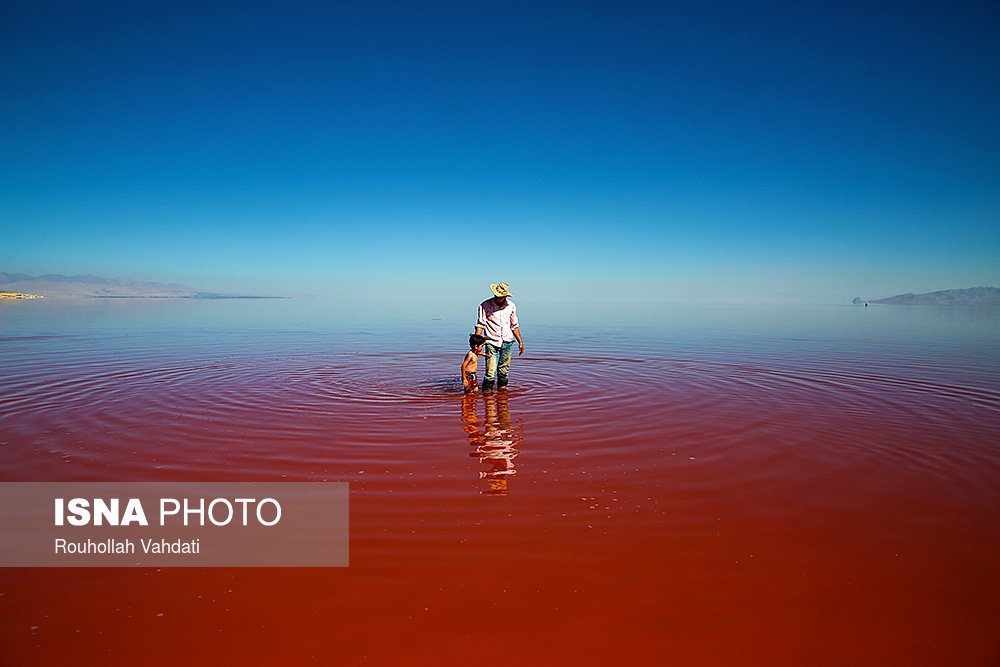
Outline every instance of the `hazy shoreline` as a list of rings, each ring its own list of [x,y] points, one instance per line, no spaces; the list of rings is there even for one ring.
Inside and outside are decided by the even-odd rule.
[[[252,299],[289,298],[282,296],[230,293],[195,288],[175,283],[168,284],[136,280],[125,277],[108,278],[89,274],[85,275],[67,276],[60,274],[45,274],[37,277],[21,273],[0,273],[0,286],[7,288],[7,294],[35,294],[49,298],[180,298],[207,299]],[[12,298],[31,298],[27,297],[7,297]]]
[[[45,297],[40,295],[29,294],[7,291],[0,291],[0,299],[12,300],[31,299],[40,299]]]

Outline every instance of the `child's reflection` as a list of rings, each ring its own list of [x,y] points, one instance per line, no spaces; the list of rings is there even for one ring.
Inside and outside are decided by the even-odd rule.
[[[483,466],[479,473],[479,478],[486,481],[486,488],[481,489],[481,493],[495,495],[505,495],[508,487],[508,477],[516,473],[513,460],[521,451],[516,447],[521,443],[523,423],[520,419],[514,425],[510,417],[507,392],[480,394],[470,393],[463,396],[462,409],[462,419],[470,446],[474,448],[469,455],[479,459]],[[485,411],[481,422],[477,411],[477,404],[481,396]]]

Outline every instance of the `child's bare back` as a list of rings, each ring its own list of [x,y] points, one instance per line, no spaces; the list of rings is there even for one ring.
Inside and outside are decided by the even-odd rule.
[[[476,375],[478,367],[478,356],[486,356],[483,350],[485,343],[485,338],[478,334],[471,334],[469,338],[470,351],[466,355],[460,367],[463,386],[466,391],[478,391],[477,377]]]

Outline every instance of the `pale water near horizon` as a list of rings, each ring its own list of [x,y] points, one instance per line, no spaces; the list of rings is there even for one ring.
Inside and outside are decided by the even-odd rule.
[[[133,663],[151,644],[159,648],[144,661],[170,665],[190,643],[220,661],[296,663],[316,659],[459,663],[474,659],[737,664],[996,664],[1000,648],[1000,310],[885,306],[608,307],[591,314],[567,305],[518,304],[528,351],[513,360],[508,392],[464,395],[457,374],[475,314],[453,305],[397,307],[385,315],[318,301],[92,300],[0,303],[0,481],[345,481],[351,484],[351,567],[344,569],[7,570],[0,572],[0,648],[7,664],[55,664],[84,654],[100,665]]]

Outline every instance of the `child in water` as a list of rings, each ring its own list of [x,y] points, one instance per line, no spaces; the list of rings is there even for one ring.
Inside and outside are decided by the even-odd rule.
[[[485,356],[484,347],[486,338],[479,334],[474,333],[469,335],[469,342],[470,350],[466,355],[461,365],[461,373],[463,386],[466,392],[478,390],[477,379],[476,374],[478,366],[478,356]]]

